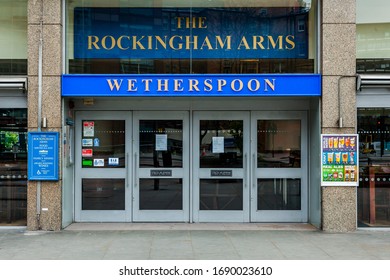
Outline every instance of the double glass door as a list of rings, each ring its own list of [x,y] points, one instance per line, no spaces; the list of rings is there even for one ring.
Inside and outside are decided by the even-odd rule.
[[[152,112],[77,112],[76,140],[75,197],[75,221],[121,222],[140,221],[147,222],[189,222],[189,216],[189,163],[188,159],[189,151],[189,135],[188,112]]]
[[[224,111],[166,111],[102,112],[78,112],[76,117],[75,174],[75,221],[124,222],[307,222],[307,217],[307,130],[306,112]]]

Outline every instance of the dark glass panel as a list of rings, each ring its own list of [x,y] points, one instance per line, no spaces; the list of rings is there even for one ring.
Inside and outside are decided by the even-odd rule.
[[[200,179],[200,201],[199,210],[243,210],[243,183],[241,179]]]
[[[83,129],[82,134],[82,168],[124,168],[126,160],[125,157],[125,120],[83,120],[82,125]]]
[[[258,179],[258,196],[257,200],[258,210],[301,210],[301,179]]]
[[[0,225],[6,225],[25,226],[27,222],[27,133],[27,109],[0,109]]]
[[[139,165],[141,168],[162,167],[172,167],[181,168],[183,165],[183,120],[140,120],[140,135],[139,139],[140,160]]]
[[[183,210],[183,191],[182,180],[177,178],[173,179],[140,179],[140,210]]]
[[[82,179],[82,210],[125,210],[125,179],[100,179]]]
[[[258,120],[257,131],[257,143],[258,163],[258,167],[269,168],[297,168],[301,167],[301,124],[300,120]]]
[[[243,168],[243,135],[244,134],[243,127],[243,120],[201,120],[200,123],[200,168]]]

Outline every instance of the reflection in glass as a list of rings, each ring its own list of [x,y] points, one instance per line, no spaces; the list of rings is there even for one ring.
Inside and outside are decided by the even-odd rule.
[[[291,7],[281,6],[282,2],[285,6],[287,1],[269,1],[271,7],[267,7],[254,1],[248,5],[247,0],[240,3],[236,1],[224,1],[216,8],[214,1],[199,1],[195,3],[191,1],[173,2],[151,1],[145,5],[143,0],[141,6],[155,8],[142,8],[133,1],[123,4],[119,4],[119,10],[114,3],[111,8],[99,9],[99,17],[86,17],[85,23],[75,15],[75,8],[86,6],[82,0],[69,1],[68,10],[69,22],[67,38],[67,42],[73,42],[75,37],[75,25],[82,24],[82,28],[87,30],[95,25],[107,26],[113,24],[112,30],[119,30],[118,33],[136,35],[137,30],[142,30],[145,39],[138,36],[137,44],[125,39],[121,41],[122,47],[128,52],[134,44],[139,49],[144,48],[143,55],[138,55],[127,58],[125,54],[119,52],[116,58],[109,57],[101,58],[89,58],[77,57],[74,44],[69,44],[67,58],[69,73],[114,74],[178,74],[227,73],[231,74],[252,73],[314,73],[314,62],[315,44],[309,44],[310,38],[315,38],[315,28],[309,28],[314,25],[315,16],[309,17],[309,13],[314,13],[316,9],[311,9],[311,1],[290,1]],[[195,28],[191,25],[187,30],[199,39],[190,42],[192,52],[186,46],[186,34],[184,28],[179,28],[177,18],[192,17],[207,18],[207,28]],[[157,48],[154,40],[147,41],[145,37],[153,35],[152,30],[161,30],[157,34],[163,38],[176,38],[169,43],[180,56],[171,57],[175,54],[168,53],[169,46],[162,49],[166,56],[151,59],[147,52],[152,50],[156,52],[161,51],[161,45]],[[288,45],[287,54],[264,54],[267,49],[283,48]],[[247,42],[239,47],[232,44],[239,43],[243,37],[247,38]],[[218,55],[210,55],[224,48],[231,49]],[[286,40],[286,36],[290,36],[295,39],[293,45]],[[275,34],[275,38],[268,42],[267,34]],[[255,42],[251,39],[256,36],[246,35],[247,30],[251,34],[258,34]],[[194,52],[202,50],[202,55],[194,58]],[[202,39],[205,32],[211,32],[208,36],[209,40]],[[235,55],[229,55],[235,50],[241,51]],[[228,47],[228,36],[233,37]],[[118,51],[117,47],[113,47],[112,53]],[[89,6],[99,7],[98,2]],[[216,37],[221,38],[222,42],[218,43]],[[122,20],[128,18],[132,19],[128,21]],[[244,57],[247,52],[252,53]]]
[[[356,71],[359,73],[390,73],[390,44],[389,39],[390,19],[387,12],[390,8],[390,2],[383,0],[368,1],[362,0],[356,0],[356,55],[357,59],[356,64]]]
[[[300,120],[258,120],[257,131],[257,143],[258,163],[258,167],[271,168],[297,168],[301,167],[301,124]]]
[[[258,179],[258,195],[257,200],[258,210],[301,210],[301,179]]]
[[[125,179],[102,179],[82,179],[82,210],[125,210]]]
[[[226,167],[231,168],[243,168],[243,154],[243,120],[200,120],[200,168],[222,168]]]
[[[140,129],[139,133],[140,167],[146,168],[155,167],[176,167],[178,168],[183,166],[183,120],[140,120],[139,125]]]
[[[358,205],[358,224],[360,227],[371,226],[390,226],[390,131],[390,109],[380,108],[363,108],[358,110],[358,118],[359,152],[359,186],[357,191]]]
[[[200,210],[243,210],[243,181],[240,179],[200,179]]]
[[[174,179],[171,178],[167,179],[140,179],[140,199],[139,204],[140,210],[183,210],[183,199],[182,194],[183,188],[182,183],[182,179],[178,178]]]
[[[83,120],[82,125],[83,129],[82,134],[82,168],[125,168],[125,120]]]
[[[0,225],[24,226],[27,224],[27,135],[27,109],[0,109]]]

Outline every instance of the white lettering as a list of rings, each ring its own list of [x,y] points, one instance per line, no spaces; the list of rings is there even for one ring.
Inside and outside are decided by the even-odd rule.
[[[222,79],[219,79],[217,80],[218,84],[218,90],[219,92],[223,91],[223,87],[226,86],[227,83],[226,80]]]
[[[107,79],[107,82],[109,86],[111,91],[113,91],[115,87],[116,91],[119,91],[121,87],[123,80],[122,78],[120,81],[120,82],[119,84],[117,79],[111,80],[112,79]]]
[[[243,88],[243,82],[241,80],[237,79],[236,79],[232,81],[231,84],[231,89],[236,92],[238,92],[242,90]],[[236,86],[235,87],[236,83],[238,83],[239,87],[237,89]]]
[[[259,90],[261,85],[260,81],[259,81],[255,79],[252,79],[248,81],[248,89],[253,92],[255,92]],[[253,85],[251,84],[255,83],[255,87],[253,89]]]
[[[138,90],[138,88],[136,86],[137,80],[133,79],[128,79],[128,90],[126,91],[130,91],[133,92]]]

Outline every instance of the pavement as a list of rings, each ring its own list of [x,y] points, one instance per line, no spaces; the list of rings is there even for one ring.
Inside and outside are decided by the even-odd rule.
[[[304,224],[159,224],[75,223],[63,230],[54,232],[42,231],[28,231],[22,227],[0,228],[0,260],[390,260],[390,229],[359,229],[353,232],[345,233],[328,233],[317,229],[310,225]]]

